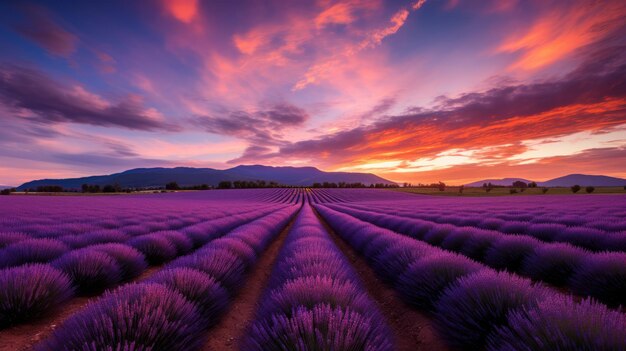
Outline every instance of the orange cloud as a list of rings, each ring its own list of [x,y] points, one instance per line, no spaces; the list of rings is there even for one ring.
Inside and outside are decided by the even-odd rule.
[[[558,8],[542,16],[525,32],[511,36],[496,49],[498,53],[520,53],[519,59],[511,65],[510,69],[534,70],[551,64],[571,54],[576,50],[607,36],[616,29],[623,25],[623,19],[626,14],[626,6],[623,2],[615,1],[604,1],[600,2],[588,2],[584,5],[576,4],[567,8]]]
[[[347,24],[352,23],[355,19],[350,5],[346,3],[337,3],[321,12],[314,20],[316,27],[320,28],[330,24]]]
[[[185,23],[189,23],[194,20],[198,12],[198,0],[165,0],[164,3],[166,10],[175,18],[180,21]]]

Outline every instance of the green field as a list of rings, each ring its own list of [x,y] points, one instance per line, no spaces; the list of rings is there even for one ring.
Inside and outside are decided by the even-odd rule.
[[[587,194],[584,186],[578,193],[573,194],[569,187],[560,187],[548,188],[547,193],[543,194],[542,192],[542,188],[528,188],[521,192],[519,188],[515,188],[519,192],[515,194],[510,194],[510,188],[493,188],[490,192],[486,192],[484,188],[480,187],[474,188],[464,188],[463,193],[459,193],[459,186],[447,186],[444,191],[441,191],[437,188],[393,188],[389,190],[426,195],[453,196],[517,196],[538,195],[576,195]],[[624,187],[595,187],[593,194],[626,194]]]

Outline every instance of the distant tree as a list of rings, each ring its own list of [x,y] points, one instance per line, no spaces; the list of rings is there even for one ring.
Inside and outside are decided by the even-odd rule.
[[[438,190],[443,192],[444,190],[445,192],[446,184],[440,181],[437,185]]]
[[[487,193],[492,192],[490,191],[494,188],[490,187],[486,187],[485,190]]]
[[[519,191],[521,192],[525,192],[526,188],[520,188]]]
[[[574,193],[576,193],[581,190],[581,186],[579,185],[575,185],[571,187],[571,191]]]
[[[462,194],[464,190],[464,185],[461,185],[459,188],[459,193],[461,193]]]
[[[41,186],[38,186],[36,189],[37,192],[63,192],[64,190],[62,186],[56,185],[45,185]]]
[[[515,187],[520,188],[524,188],[528,187],[528,184],[522,181],[516,181],[512,183],[512,186]]]
[[[122,192],[122,189],[120,185],[116,183],[117,184],[108,184],[103,187],[102,190],[103,193],[113,193]]]
[[[516,194],[518,192],[517,189],[510,189],[510,194]]]
[[[545,194],[549,191],[549,188],[545,187],[543,188],[542,189],[542,193]]]
[[[170,182],[165,185],[165,189],[168,190],[179,190],[181,189],[177,182],[173,181],[171,182]]]
[[[228,189],[232,188],[232,183],[229,181],[222,181],[218,183],[218,188],[221,189]]]
[[[314,182],[316,183],[313,183],[312,187],[315,188],[321,188],[322,186],[322,184],[318,182]]]
[[[587,193],[591,193],[594,192],[595,188],[596,187],[591,186],[587,186],[585,189],[585,190]]]
[[[83,193],[97,193],[101,192],[101,189],[99,185],[82,184],[81,189]]]
[[[537,187],[537,183],[533,181],[534,182],[530,182],[528,185],[529,188],[535,188]]]
[[[10,189],[6,188],[8,189],[3,189],[0,191],[0,195],[10,195],[11,191],[11,189]]]

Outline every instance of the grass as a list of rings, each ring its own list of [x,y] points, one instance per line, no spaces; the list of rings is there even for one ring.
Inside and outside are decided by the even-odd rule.
[[[546,194],[543,194],[542,188],[527,188],[524,192],[520,192],[520,188],[514,188],[519,192],[515,194],[510,194],[510,188],[493,188],[490,192],[486,192],[483,187],[464,188],[463,193],[459,193],[459,186],[447,186],[443,192],[436,188],[391,188],[390,190],[416,194],[428,195],[451,196],[479,197],[484,196],[517,196],[536,195],[576,195],[587,194],[584,187],[578,193],[574,194],[569,187],[558,187],[550,188]],[[593,194],[626,194],[624,187],[595,187]]]

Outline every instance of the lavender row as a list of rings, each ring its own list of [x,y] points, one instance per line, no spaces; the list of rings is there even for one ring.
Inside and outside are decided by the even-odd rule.
[[[487,229],[496,229],[510,222],[519,222],[523,225],[540,224],[556,224],[560,226],[586,227],[607,232],[621,232],[626,230],[626,197],[607,195],[584,195],[579,197],[563,196],[546,196],[472,198],[420,196],[396,192],[364,189],[320,190],[316,189],[314,193],[320,203],[343,203],[410,217],[441,223],[477,226]]]
[[[23,233],[33,237],[58,237],[68,234],[80,234],[123,227],[147,225],[150,231],[175,229],[212,219],[209,214],[222,212],[225,203],[234,208],[252,210],[255,206],[267,204],[292,203],[298,198],[297,189],[253,189],[245,191],[212,191],[189,193],[161,194],[118,196],[65,196],[61,197],[19,196],[8,198],[0,198],[0,209],[4,215],[0,218],[0,232],[14,232]]]
[[[136,248],[144,253],[151,264],[159,264],[176,256],[193,244],[202,244],[207,232],[211,232],[218,228],[223,231],[243,221],[250,220],[263,214],[258,208],[238,213],[234,211],[224,211],[213,216],[212,220],[181,228],[177,231],[160,231],[147,233],[150,229],[149,223],[143,226],[146,230],[125,233],[118,231],[96,232],[80,235],[72,235],[75,239],[65,241],[51,238],[37,238],[23,239],[14,235],[3,236],[0,232],[0,238],[17,240],[0,250],[0,268],[12,267],[30,263],[46,263],[69,253],[75,249],[79,249],[93,245],[109,243],[124,243]],[[267,205],[263,207],[267,213],[282,205]],[[187,242],[192,240],[196,242]]]
[[[431,222],[442,224],[449,224],[457,226],[469,226],[481,229],[498,231],[509,234],[527,235],[546,242],[563,242],[594,251],[619,251],[626,252],[626,230],[613,232],[595,228],[574,224],[565,218],[563,222],[572,223],[568,225],[560,223],[550,223],[503,220],[479,215],[463,217],[459,216],[445,216],[441,217],[425,216],[414,211],[400,211],[389,207],[383,208],[379,207],[350,205],[351,209],[366,210],[389,214],[402,217],[409,217],[408,220]],[[605,229],[611,226],[619,229],[626,228],[626,221],[620,218],[607,222],[600,222]],[[558,214],[552,215],[558,218]],[[581,215],[575,218],[581,219]]]
[[[411,220],[401,217],[354,210],[342,207],[341,211],[357,218],[448,250],[459,253],[475,260],[482,262],[495,269],[505,270],[558,286],[565,286],[578,295],[593,297],[612,307],[626,304],[626,254],[613,252],[595,253],[563,243],[545,243],[527,236],[515,235],[505,235],[499,232],[483,230],[471,227],[456,227],[449,225],[438,225],[416,220]]]
[[[363,256],[377,273],[396,289],[402,298],[416,307],[432,313],[437,330],[450,346],[456,349],[471,350],[479,349],[500,350],[626,350],[626,316],[591,300],[574,302],[571,297],[549,290],[540,285],[506,272],[497,272],[461,255],[445,251],[357,219],[324,206],[316,205],[318,210],[336,232]]]
[[[272,240],[285,226],[297,210],[297,206],[289,206],[234,230],[222,238],[214,240],[194,253],[180,258],[172,262],[146,282],[129,284],[107,293],[71,317],[56,330],[53,335],[36,346],[36,350],[180,350],[196,350],[202,347],[208,329],[214,325],[227,308],[230,301],[244,283],[246,274]]]
[[[281,204],[270,208],[206,222],[202,228],[192,232],[162,232],[137,237],[127,245],[119,243],[100,244],[72,251],[63,250],[59,251],[57,243],[49,239],[32,239],[24,243],[31,243],[38,240],[37,244],[48,244],[20,251],[9,251],[21,253],[31,261],[35,258],[40,260],[56,258],[48,265],[39,263],[0,270],[0,309],[0,329],[36,318],[76,295],[90,296],[99,294],[106,289],[139,276],[151,264],[159,264],[188,253],[212,240],[221,236],[236,227],[285,207]]]
[[[242,349],[249,351],[294,350],[393,350],[392,338],[389,328],[375,305],[364,290],[352,268],[334,244],[311,209],[310,205],[306,204],[301,211],[293,226],[276,262],[270,281]]]

